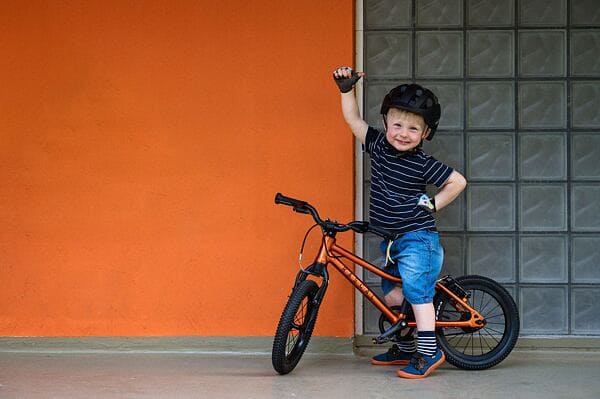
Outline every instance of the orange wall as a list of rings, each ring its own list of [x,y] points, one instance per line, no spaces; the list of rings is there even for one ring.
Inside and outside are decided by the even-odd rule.
[[[272,335],[296,272],[297,253],[304,231],[312,221],[272,202],[276,191],[306,199],[318,206],[324,215],[348,221],[353,215],[353,142],[339,111],[339,96],[330,77],[335,66],[353,62],[353,1],[119,1],[3,1],[0,5],[0,336]],[[353,291],[335,274],[315,332],[321,335],[350,336],[353,332]],[[351,236],[342,242],[351,247]]]

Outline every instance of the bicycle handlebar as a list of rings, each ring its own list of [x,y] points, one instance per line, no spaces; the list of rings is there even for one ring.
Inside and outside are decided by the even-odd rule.
[[[307,214],[311,214],[316,223],[320,225],[325,231],[332,232],[342,232],[350,230],[350,229],[358,233],[362,233],[371,232],[387,240],[393,240],[396,236],[395,234],[384,229],[371,225],[365,221],[353,221],[346,224],[341,224],[337,222],[328,220],[323,221],[314,207],[305,201],[300,200],[288,197],[278,192],[275,197],[275,203],[292,207],[295,212]]]

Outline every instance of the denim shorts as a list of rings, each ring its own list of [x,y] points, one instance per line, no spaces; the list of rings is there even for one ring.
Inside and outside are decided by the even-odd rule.
[[[422,230],[404,234],[394,241],[390,250],[390,256],[394,263],[388,264],[384,270],[390,274],[402,278],[402,289],[404,296],[410,304],[423,304],[432,302],[435,291],[435,284],[442,267],[444,252],[439,240],[439,236],[436,231]],[[382,279],[382,290],[386,296],[397,284],[386,279]],[[388,242],[381,242],[381,250],[386,253]]]

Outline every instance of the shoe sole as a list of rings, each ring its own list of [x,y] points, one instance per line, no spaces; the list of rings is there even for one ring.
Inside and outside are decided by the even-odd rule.
[[[408,360],[400,360],[388,361],[388,362],[371,359],[371,364],[376,365],[407,365],[411,362]]]
[[[419,379],[427,377],[430,374],[445,361],[445,355],[442,351],[442,355],[440,359],[435,363],[422,375],[418,375],[407,373],[402,370],[398,370],[397,373],[399,377],[411,379]]]

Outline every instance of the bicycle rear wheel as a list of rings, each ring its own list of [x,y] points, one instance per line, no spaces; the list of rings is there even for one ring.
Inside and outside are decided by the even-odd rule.
[[[319,305],[314,299],[319,287],[314,281],[306,280],[300,283],[294,288],[284,309],[275,334],[272,353],[272,363],[275,370],[280,374],[286,374],[290,372],[295,368],[306,349],[310,340],[313,331],[317,316]]]
[[[436,332],[439,345],[445,353],[448,362],[462,369],[479,370],[493,367],[505,359],[515,346],[519,333],[519,318],[517,306],[511,296],[501,285],[486,277],[472,275],[456,278],[456,282],[470,295],[469,304],[485,318],[486,323],[481,329],[465,328],[438,328]],[[470,319],[470,313],[462,311],[456,307],[453,299],[445,293],[441,293],[434,299],[437,321],[455,321],[466,320]]]

